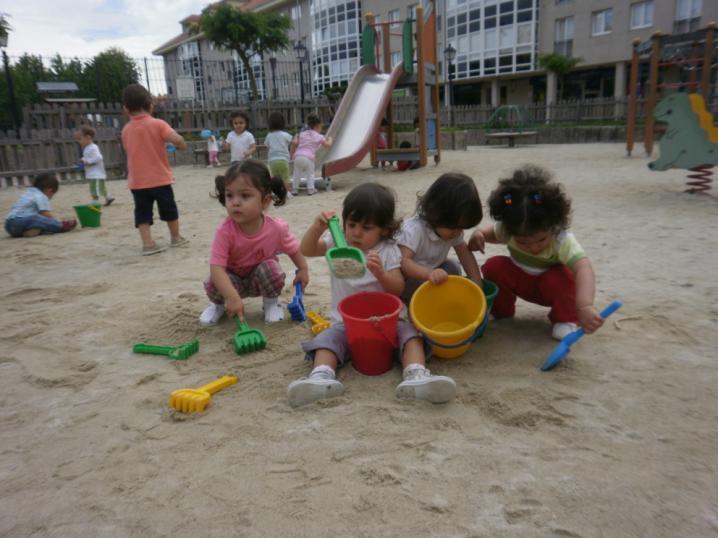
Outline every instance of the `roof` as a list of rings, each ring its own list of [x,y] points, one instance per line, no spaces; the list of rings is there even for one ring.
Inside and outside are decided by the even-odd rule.
[[[156,49],[152,51],[152,55],[164,55],[174,50],[182,44],[188,42],[199,39],[202,35],[201,33],[192,35],[187,32],[183,32],[166,42]]]
[[[36,88],[39,93],[50,93],[71,92],[75,92],[79,91],[77,84],[73,82],[36,82]]]
[[[45,98],[44,101],[48,103],[86,103],[95,102],[98,100],[95,98],[89,98],[71,97],[69,98]]]

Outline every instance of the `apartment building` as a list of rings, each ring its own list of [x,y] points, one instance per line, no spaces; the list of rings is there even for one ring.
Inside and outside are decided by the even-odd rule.
[[[633,38],[647,40],[654,32],[681,33],[704,27],[711,21],[718,20],[718,0],[437,0],[438,69],[446,83],[451,77],[455,102],[461,104],[523,104],[536,101],[619,95],[626,94],[626,75]],[[287,13],[293,22],[291,41],[306,46],[301,77],[295,51],[291,48],[268,58],[254,58],[252,64],[261,97],[300,97],[302,79],[306,95],[322,93],[326,88],[345,84],[360,66],[360,38],[366,14],[372,12],[378,22],[399,21],[414,15],[418,0],[234,0],[241,9]],[[230,51],[216,50],[200,35],[191,35],[188,27],[199,19],[195,14],[181,21],[182,33],[153,52],[164,57],[168,91],[171,97],[218,100],[233,102],[245,99],[249,92],[248,76],[238,59]],[[556,77],[538,68],[539,55],[553,52],[582,59],[575,69],[565,80],[563,96],[556,96]],[[401,39],[391,36],[391,62],[394,66],[401,59]],[[456,52],[450,65],[443,53],[449,46]]]
[[[718,0],[541,0],[538,49],[543,53],[554,52],[582,59],[575,69],[566,79],[564,97],[587,98],[605,96],[625,96],[627,89],[627,74],[632,50],[631,43],[636,38],[646,42],[656,31],[665,34],[680,34],[704,28],[712,21],[718,21]],[[554,76],[548,75],[546,100],[554,101],[558,98]]]

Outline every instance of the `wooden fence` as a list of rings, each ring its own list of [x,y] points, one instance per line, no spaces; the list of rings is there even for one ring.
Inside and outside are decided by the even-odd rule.
[[[127,120],[119,103],[82,103],[59,105],[42,104],[26,107],[23,112],[24,126],[18,133],[0,131],[0,187],[27,184],[31,177],[43,171],[55,171],[64,180],[79,180],[84,176],[75,167],[80,155],[80,149],[71,130],[84,123],[95,125],[97,132],[96,142],[101,147],[109,177],[124,175],[126,161],[120,141],[120,130]],[[543,104],[533,104],[526,107],[530,123],[537,125],[549,123],[556,125],[594,121],[625,121],[628,103],[626,99],[603,98],[560,102],[548,107]],[[163,102],[156,105],[155,116],[163,118],[182,134],[196,133],[205,128],[228,130],[229,116],[237,107],[220,104],[199,105],[180,102]],[[253,103],[248,108],[251,118],[251,129],[266,129],[269,115],[273,112],[282,113],[287,121],[287,129],[296,130],[310,112],[318,113],[324,122],[329,123],[338,104],[323,97],[312,101],[269,101]],[[496,109],[488,105],[444,107],[441,111],[442,125],[463,128],[481,128]],[[392,100],[395,123],[410,126],[417,115],[416,100],[412,97],[397,97]],[[638,118],[643,117],[643,100],[638,101]]]
[[[69,103],[62,106],[47,104],[38,104],[25,107],[23,111],[23,127],[30,130],[61,129],[72,129],[84,123],[120,129],[127,120],[119,103]],[[549,106],[542,103],[526,105],[531,122],[536,124],[596,121],[625,121],[627,113],[627,98],[597,98],[595,99],[562,101]],[[207,103],[203,105],[190,102],[167,101],[156,103],[154,115],[165,120],[181,133],[197,132],[205,128],[218,129],[230,129],[229,117],[238,107],[221,103]],[[321,97],[303,103],[298,100],[268,101],[256,102],[244,107],[251,115],[251,129],[267,129],[269,115],[274,112],[282,113],[289,129],[297,129],[309,113],[317,113],[326,124],[334,115],[338,102]],[[490,105],[462,105],[451,108],[442,107],[442,125],[448,125],[451,119],[456,127],[479,127],[485,124],[495,109]],[[392,102],[395,122],[399,124],[411,125],[417,113],[416,97],[395,97]],[[643,100],[639,100],[639,118],[643,113]]]
[[[19,138],[15,132],[0,132],[0,187],[30,185],[33,176],[45,171],[57,173],[61,180],[81,180],[84,176],[77,166],[81,156],[81,148],[70,129],[20,129]],[[109,177],[125,176],[126,159],[119,137],[119,131],[111,127],[97,127],[95,140],[103,155],[105,167]]]

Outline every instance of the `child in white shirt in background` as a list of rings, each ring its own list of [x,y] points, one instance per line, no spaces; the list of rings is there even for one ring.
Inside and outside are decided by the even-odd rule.
[[[81,161],[84,166],[85,177],[89,182],[91,198],[95,201],[99,201],[99,194],[105,198],[105,206],[109,206],[115,199],[108,195],[106,187],[106,174],[103,157],[98,146],[94,142],[94,138],[96,134],[95,129],[88,125],[82,125],[77,132],[77,139],[82,147],[82,157]]]
[[[238,111],[231,114],[230,119],[233,130],[227,136],[224,146],[225,151],[230,150],[230,159],[232,164],[240,162],[251,157],[256,150],[256,142],[254,136],[248,131],[250,120],[248,114],[242,111]]]

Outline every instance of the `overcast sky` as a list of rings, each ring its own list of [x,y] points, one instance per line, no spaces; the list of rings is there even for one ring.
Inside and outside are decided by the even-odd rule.
[[[50,56],[59,53],[63,56],[89,58],[111,46],[121,47],[132,57],[151,57],[151,51],[181,32],[179,21],[190,14],[199,14],[209,0],[14,0],[0,3],[0,12],[7,12],[12,29],[7,50],[8,56],[19,56],[25,52]]]

